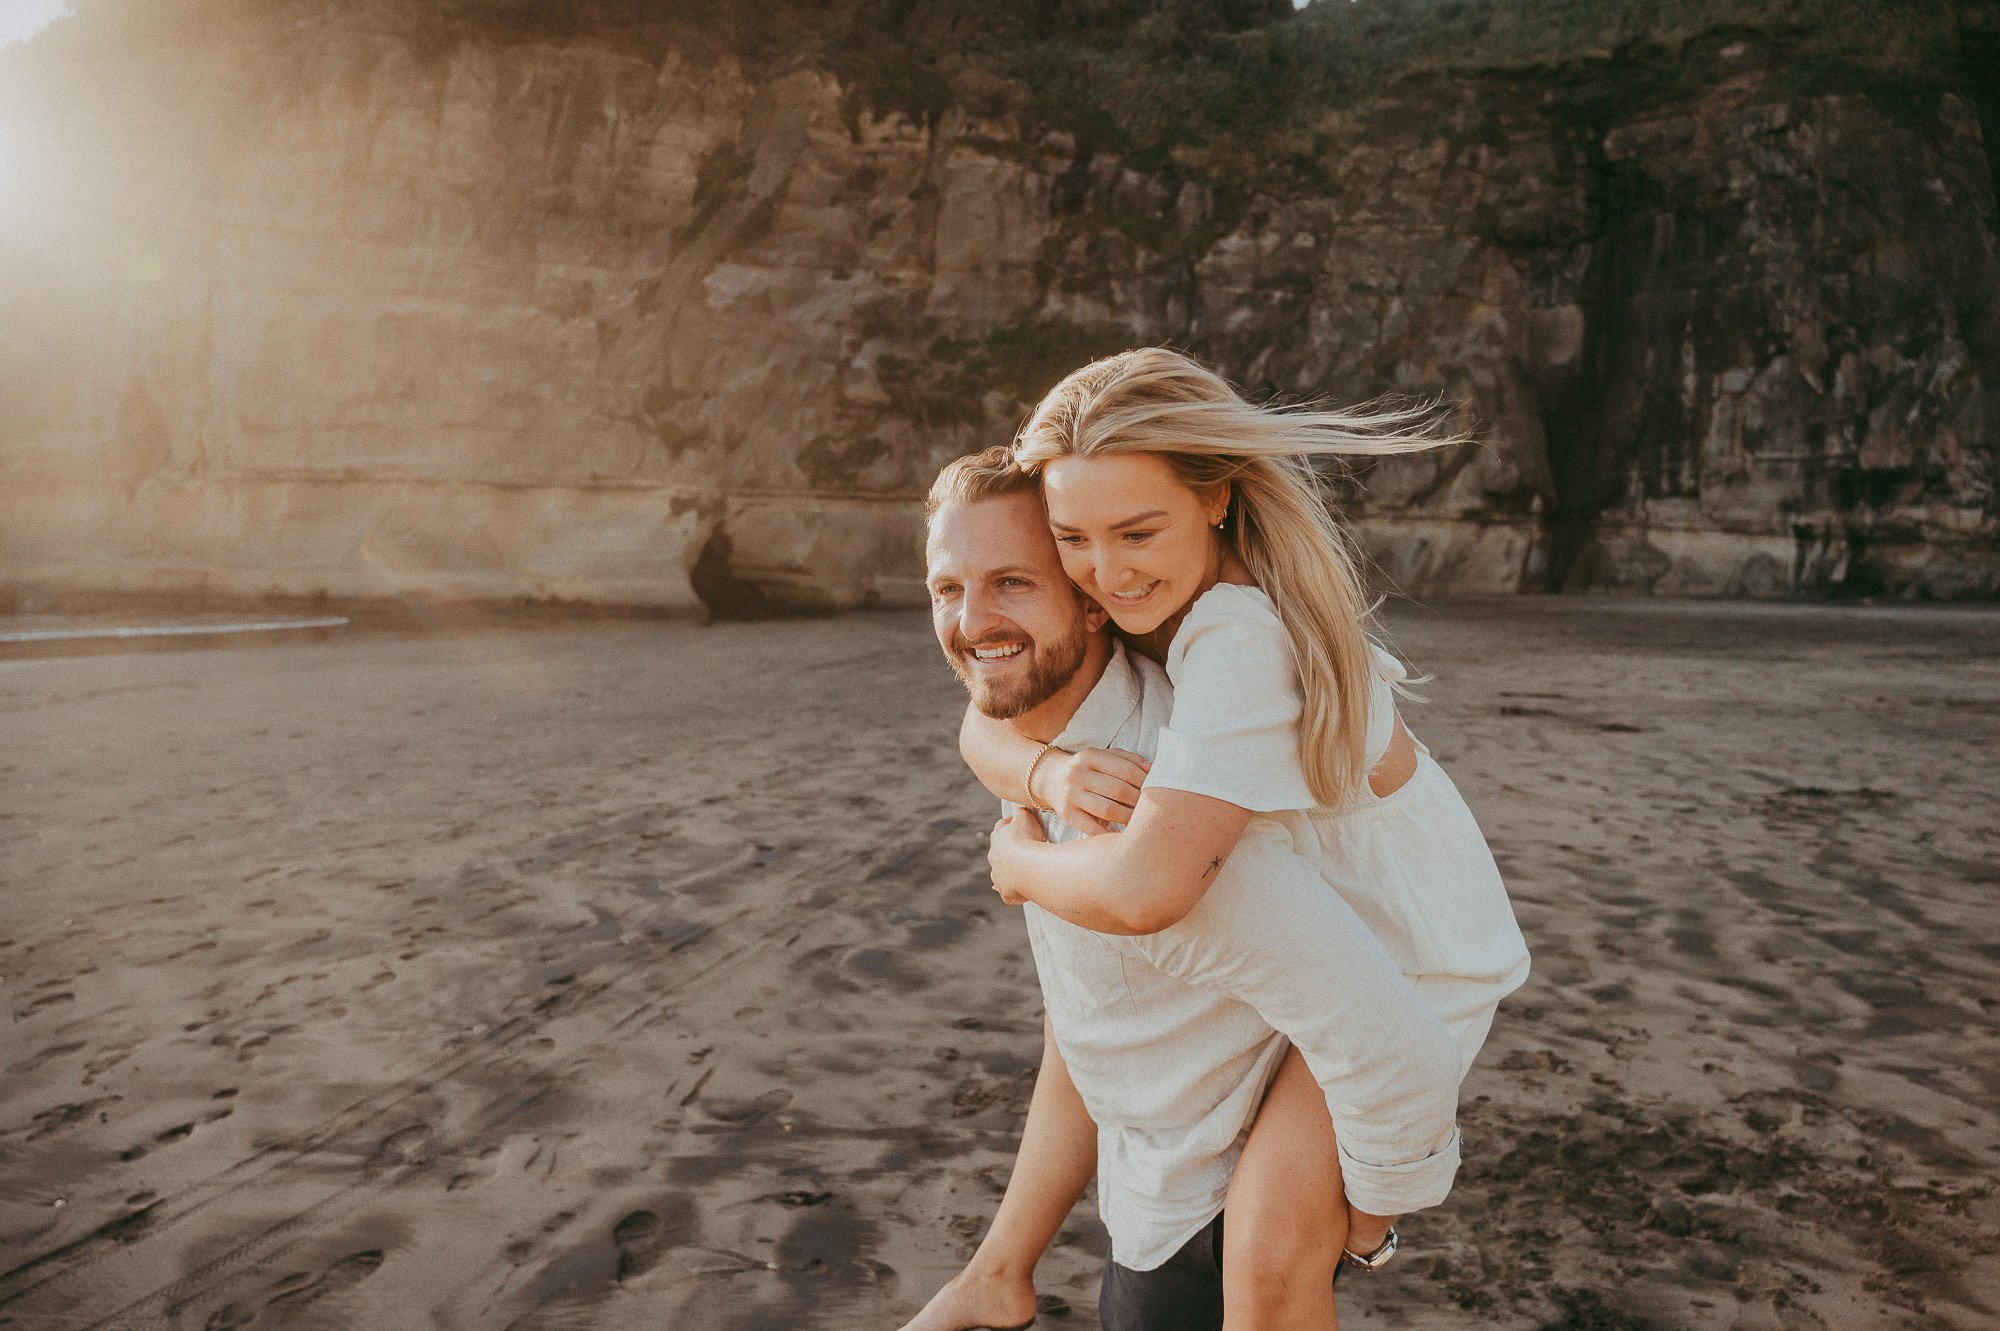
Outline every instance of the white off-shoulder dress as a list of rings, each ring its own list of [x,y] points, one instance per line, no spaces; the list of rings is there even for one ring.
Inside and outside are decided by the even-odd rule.
[[[1341,808],[1320,807],[1311,793],[1298,750],[1303,703],[1288,636],[1268,596],[1256,587],[1223,583],[1196,599],[1170,646],[1164,666],[1175,688],[1172,708],[1145,785],[1204,794],[1274,818],[1286,828],[1297,849],[1367,925],[1457,1041],[1463,1076],[1486,1039],[1498,1002],[1526,981],[1530,963],[1526,946],[1485,837],[1454,784],[1420,742],[1415,774],[1388,797],[1376,797],[1366,784]],[[1407,677],[1401,662],[1371,643],[1376,669],[1369,691],[1366,766],[1370,771],[1390,749],[1396,711],[1390,681]]]

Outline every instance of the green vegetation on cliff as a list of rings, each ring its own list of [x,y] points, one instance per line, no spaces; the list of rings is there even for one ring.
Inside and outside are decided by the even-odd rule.
[[[1049,129],[1073,135],[1084,154],[1115,151],[1140,170],[1177,160],[1225,190],[1317,186],[1318,124],[1327,112],[1377,96],[1397,81],[1429,76],[1554,77],[1571,86],[1603,72],[1621,97],[1671,91],[1706,72],[1701,43],[1759,42],[1798,92],[1867,90],[1930,93],[1978,79],[1961,34],[1990,30],[1986,6],[1965,0],[1318,0],[1301,12],[1285,0],[786,0],[754,7],[727,0],[450,0],[314,0],[318,10],[398,26],[418,45],[440,50],[465,41],[591,41],[633,49],[689,48],[773,71],[806,63],[831,70],[847,84],[853,115],[900,113],[929,124],[951,110],[1018,125],[1026,143]],[[131,0],[84,0],[109,7]]]
[[[1760,43],[1797,92],[1874,90],[1900,94],[1996,83],[1987,65],[2000,33],[2000,5],[1988,0],[1317,0],[1300,12],[1287,0],[776,0],[760,6],[720,0],[289,0],[251,7],[242,0],[73,0],[84,26],[216,31],[245,21],[319,41],[328,22],[354,22],[396,30],[419,50],[443,51],[468,42],[579,41],[637,51],[677,48],[774,72],[804,64],[829,69],[847,85],[852,115],[901,113],[928,124],[951,110],[1019,126],[1018,145],[1052,129],[1073,135],[1083,153],[1116,152],[1142,171],[1177,161],[1220,186],[1312,187],[1324,114],[1380,95],[1399,81],[1442,76],[1549,77],[1573,87],[1600,74],[1623,97],[1681,90],[1710,71],[1701,44]]]
[[[1984,5],[1963,0],[1319,0],[1300,12],[1287,0],[1031,0],[998,6],[986,0],[775,0],[767,6],[698,0],[665,7],[643,0],[339,0],[332,8],[367,13],[419,29],[432,41],[547,39],[695,43],[761,62],[811,60],[851,77],[876,107],[930,119],[953,105],[990,112],[1029,106],[1051,124],[1136,151],[1271,130],[1378,91],[1390,80],[1423,72],[1518,72],[1651,52],[1667,57],[1709,34],[1763,38],[1781,49],[1803,80],[1842,86],[1952,82],[1960,63],[1958,35],[1962,26],[1991,27]]]

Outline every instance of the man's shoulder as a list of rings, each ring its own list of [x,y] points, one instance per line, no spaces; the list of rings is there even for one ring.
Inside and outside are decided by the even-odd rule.
[[[1158,733],[1170,717],[1174,690],[1169,676],[1160,664],[1141,654],[1126,649],[1121,646],[1113,665],[1126,671],[1126,688],[1133,705],[1110,745],[1141,753],[1150,758],[1156,749]]]
[[[1136,685],[1142,698],[1171,697],[1174,688],[1164,668],[1150,658],[1139,653],[1127,651],[1125,657],[1133,672]]]
[[[1127,650],[1122,643],[1116,644],[1092,688],[1067,723],[1055,743],[1072,750],[1081,747],[1125,748],[1148,753],[1156,732],[1171,708],[1172,687],[1164,671],[1154,662]]]

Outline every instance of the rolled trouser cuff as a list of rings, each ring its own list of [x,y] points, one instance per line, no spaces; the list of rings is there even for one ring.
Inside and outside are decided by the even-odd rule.
[[[1351,1207],[1372,1215],[1398,1216],[1440,1204],[1448,1196],[1460,1163],[1460,1134],[1455,1126],[1445,1145],[1427,1157],[1395,1164],[1381,1165],[1359,1160],[1342,1148],[1340,1154],[1345,1193]]]

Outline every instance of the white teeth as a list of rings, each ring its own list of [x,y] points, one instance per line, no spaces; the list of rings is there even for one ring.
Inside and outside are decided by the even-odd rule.
[[[1004,659],[1019,653],[1022,649],[1022,644],[1010,644],[991,648],[974,649],[975,659],[984,660],[993,660]]]
[[[1112,593],[1113,599],[1123,601],[1136,601],[1147,596],[1156,584],[1149,584],[1136,592]]]

